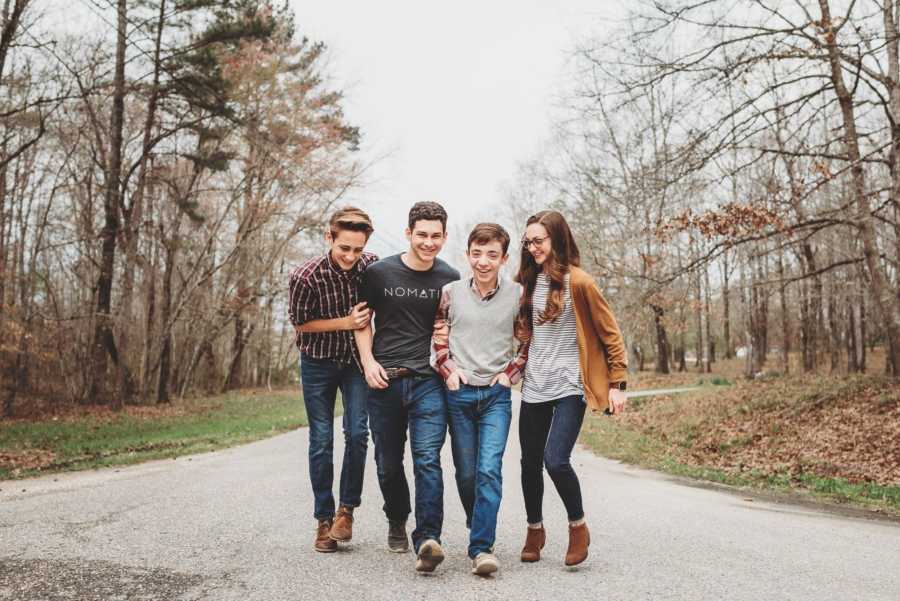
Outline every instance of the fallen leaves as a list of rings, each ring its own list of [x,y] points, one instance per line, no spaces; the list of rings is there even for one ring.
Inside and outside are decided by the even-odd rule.
[[[900,483],[900,382],[877,376],[829,377],[807,378],[797,376],[762,382],[741,382],[733,387],[664,400],[658,399],[642,404],[622,417],[629,427],[664,441],[678,458],[689,463],[735,472],[754,471],[765,474],[798,477],[803,474],[844,478],[853,483],[866,482],[887,485]]]
[[[15,474],[24,470],[35,470],[42,469],[52,464],[55,458],[55,454],[51,451],[43,449],[28,449],[19,451],[8,451],[0,452],[0,469],[9,469]]]

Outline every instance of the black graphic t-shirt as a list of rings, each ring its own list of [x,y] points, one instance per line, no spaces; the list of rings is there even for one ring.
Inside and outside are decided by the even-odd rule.
[[[368,307],[374,311],[374,336],[373,351],[375,359],[384,367],[404,367],[424,376],[434,373],[429,364],[430,346],[435,316],[438,308],[442,288],[445,284],[460,279],[459,271],[437,258],[429,271],[417,271],[405,266],[399,254],[382,259],[368,266],[362,277],[360,288],[360,300],[368,301]]]

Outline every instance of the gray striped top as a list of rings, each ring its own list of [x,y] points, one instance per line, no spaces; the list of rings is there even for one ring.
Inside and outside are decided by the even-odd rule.
[[[523,401],[530,403],[546,402],[574,395],[583,395],[583,385],[580,368],[576,329],[576,319],[571,299],[570,276],[565,276],[564,307],[562,314],[553,322],[548,322],[541,325],[537,324],[538,316],[546,305],[549,289],[549,277],[542,273],[538,275],[532,302],[534,308],[532,320],[533,331],[523,383]]]

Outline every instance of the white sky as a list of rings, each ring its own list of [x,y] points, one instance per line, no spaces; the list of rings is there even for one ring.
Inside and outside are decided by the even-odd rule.
[[[622,3],[605,0],[491,0],[438,3],[409,0],[331,0],[324,2],[292,1],[298,32],[330,46],[330,73],[345,92],[347,119],[362,129],[364,160],[382,157],[368,173],[369,184],[348,198],[371,212],[377,230],[369,248],[383,256],[404,249],[403,231],[409,206],[420,199],[441,201],[450,215],[451,242],[441,257],[459,265],[461,227],[483,220],[501,220],[502,184],[514,178],[517,162],[533,157],[549,135],[552,109],[565,77],[570,52],[581,35],[613,30],[612,20],[623,13]],[[521,231],[509,232],[516,239]]]

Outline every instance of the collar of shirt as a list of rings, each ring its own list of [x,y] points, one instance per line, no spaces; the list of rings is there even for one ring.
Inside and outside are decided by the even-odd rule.
[[[331,270],[339,275],[346,277],[354,277],[358,275],[362,272],[363,256],[358,260],[350,270],[343,270],[334,260],[329,249],[326,255],[326,262]]]
[[[486,294],[482,296],[473,276],[473,278],[470,278],[470,289],[475,293],[478,298],[484,302],[488,301],[496,295],[499,290],[500,286],[500,280],[498,277],[497,286],[491,290]]]

